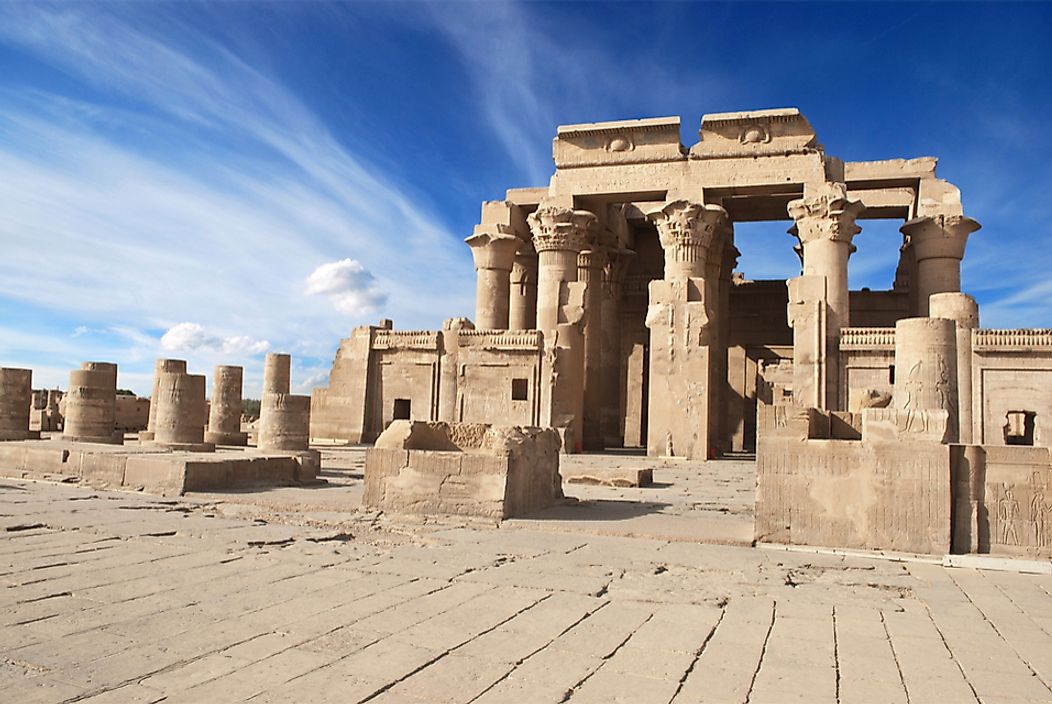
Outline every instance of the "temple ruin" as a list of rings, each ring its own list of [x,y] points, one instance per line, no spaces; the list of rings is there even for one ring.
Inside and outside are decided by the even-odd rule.
[[[704,115],[696,145],[681,146],[679,117],[560,126],[553,142],[554,174],[548,187],[510,189],[503,200],[483,203],[480,222],[468,239],[477,274],[475,317],[448,319],[439,331],[396,331],[389,321],[356,329],[338,348],[327,388],[314,390],[310,433],[316,442],[372,442],[395,420],[552,427],[560,432],[564,452],[640,446],[652,457],[698,459],[758,450],[757,540],[942,553],[955,544],[971,551],[1047,553],[1052,540],[1052,465],[1047,448],[1052,412],[1052,330],[983,330],[975,300],[961,292],[961,265],[969,236],[981,226],[964,212],[959,188],[937,176],[935,157],[847,163],[825,152],[808,120],[794,108]],[[801,273],[787,280],[755,280],[736,270],[735,223],[785,220]],[[847,264],[869,221],[900,222],[897,268],[887,290],[850,289]],[[1017,524],[997,535],[995,524],[1009,514]],[[1012,506],[995,504],[1007,492]]]

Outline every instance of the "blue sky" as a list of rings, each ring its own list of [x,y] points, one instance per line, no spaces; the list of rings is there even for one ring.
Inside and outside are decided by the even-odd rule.
[[[1044,3],[717,4],[131,3],[0,3],[0,365],[34,367],[34,386],[65,385],[69,370],[86,358],[119,362],[120,384],[148,394],[154,357],[187,357],[194,372],[210,374],[216,362],[246,365],[246,394],[258,393],[262,354],[269,349],[294,354],[293,384],[302,391],[323,383],[340,338],[355,326],[390,316],[400,328],[435,328],[444,317],[472,314],[474,273],[463,240],[477,220],[481,200],[501,198],[507,187],[545,185],[551,174],[551,139],[558,124],[680,114],[685,145],[693,145],[702,113],[793,106],[807,115],[829,153],[849,161],[938,155],[940,175],[962,188],[965,211],[984,225],[970,240],[963,287],[979,298],[984,327],[1052,327],[1052,5]],[[780,224],[739,227],[740,268],[751,278],[794,276],[791,243]],[[867,223],[851,263],[851,287],[888,288],[897,258],[898,222]]]

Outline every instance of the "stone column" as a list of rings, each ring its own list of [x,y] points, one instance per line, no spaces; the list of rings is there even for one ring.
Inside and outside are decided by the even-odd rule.
[[[799,239],[802,248],[803,276],[816,275],[825,277],[827,298],[829,330],[838,336],[840,329],[849,325],[848,258],[855,249],[851,239],[862,230],[855,223],[856,217],[865,208],[861,201],[852,201],[847,198],[846,185],[839,183],[826,183],[813,194],[790,202],[787,209],[795,222],[793,234]]]
[[[597,220],[592,213],[555,204],[543,204],[527,218],[534,237],[534,247],[538,254],[537,305],[537,328],[546,332],[553,330],[561,323],[568,322],[562,314],[561,307],[567,296],[567,284],[576,281],[578,276],[578,253],[585,248],[588,242],[588,230]]]
[[[290,388],[291,356],[287,354],[275,353],[268,353],[265,357],[262,395],[264,396],[270,393],[289,394]]]
[[[86,362],[81,364],[81,369],[71,372],[68,392],[65,396],[64,439],[73,441],[115,444],[123,444],[123,436],[115,432],[115,417],[117,368],[115,364],[100,362]]]
[[[531,241],[524,241],[516,255],[510,278],[509,328],[513,330],[533,329],[537,328],[537,292],[538,258]]]
[[[139,433],[139,441],[148,441],[153,439],[156,415],[156,405],[161,373],[187,373],[187,364],[185,360],[171,359],[156,359],[150,401],[149,417],[147,430]]]
[[[823,410],[838,410],[839,350],[840,330],[850,324],[848,274],[848,258],[855,249],[851,239],[862,230],[855,223],[856,217],[864,208],[862,202],[848,200],[846,186],[841,183],[825,183],[811,194],[788,203],[788,212],[796,223],[790,232],[799,239],[803,263],[802,280],[818,277],[824,280],[824,288],[813,281],[797,286],[796,293],[807,295],[824,289],[824,301],[797,300],[789,303],[797,312],[790,312],[791,318],[810,306],[823,312],[816,318],[809,318],[819,326],[794,326],[794,347],[799,333],[811,336],[814,331],[825,337],[815,350],[822,356],[811,359],[814,369],[794,370],[794,398],[808,405],[817,401],[816,407]],[[800,393],[796,387],[796,379],[805,377],[820,384]],[[794,352],[794,359],[801,359],[805,356]]]
[[[205,451],[215,449],[204,442],[204,427],[207,422],[205,392],[206,380],[204,375],[193,375],[176,371],[160,373],[157,396],[154,402],[156,410],[153,442],[170,448],[197,451]]]
[[[896,324],[895,353],[895,378],[893,404],[900,413],[899,427],[906,432],[916,432],[920,429],[928,430],[930,421],[926,412],[946,410],[948,414],[945,442],[956,442],[958,435],[958,420],[956,326],[952,320],[941,318],[910,318],[899,320]]]
[[[733,449],[733,439],[734,429],[729,412],[730,401],[735,391],[730,382],[729,371],[730,305],[733,271],[741,253],[733,243],[733,230],[729,229],[720,252],[721,264],[718,272],[717,299],[716,313],[718,362],[714,366],[714,382],[718,391],[716,402],[718,425],[713,429],[718,433],[715,439],[715,444],[720,453],[724,453]]]
[[[650,282],[646,325],[650,331],[650,364],[648,406],[648,455],[671,456],[705,460],[713,451],[714,401],[718,393],[713,382],[717,328],[710,316],[716,302],[715,288],[708,281],[708,255],[715,239],[726,229],[727,215],[722,207],[683,200],[672,200],[646,213],[657,228],[665,259],[664,280]]]
[[[622,357],[622,303],[624,284],[628,265],[635,253],[628,249],[613,249],[608,252],[603,272],[602,326],[601,381],[602,396],[601,429],[604,447],[622,447],[624,443],[624,429],[621,421]]]
[[[586,450],[603,450],[603,442],[601,418],[603,397],[601,367],[602,363],[603,297],[602,272],[606,262],[605,252],[600,248],[581,250],[578,259],[578,281],[584,284],[584,403],[582,425],[582,447]]]
[[[261,400],[261,405],[257,446],[259,450],[287,452],[305,451],[309,449],[310,403],[310,397],[303,395],[293,395],[286,393],[266,393]]]
[[[247,442],[247,433],[241,432],[242,398],[243,392],[243,368],[239,366],[221,366],[215,366],[209,418],[209,426],[204,438],[206,442],[218,445],[230,445],[245,446]]]
[[[465,241],[471,249],[477,274],[475,323],[478,329],[507,329],[509,322],[510,288],[510,275],[515,259],[515,254],[523,240],[513,234],[501,233],[496,225],[480,225],[475,228],[475,233]]]
[[[32,386],[32,371],[28,369],[0,368],[0,441],[28,439],[32,437],[39,437],[39,433],[30,433],[30,413],[33,395]]]
[[[960,291],[960,269],[968,237],[971,233],[980,229],[979,223],[962,215],[937,215],[917,218],[909,221],[900,229],[908,237],[916,262],[914,285],[919,316],[928,315],[930,295],[936,293]]]
[[[955,322],[956,337],[959,442],[963,444],[973,444],[973,408],[972,379],[972,331],[979,327],[979,312],[977,303],[974,298],[964,293],[945,292],[931,295],[929,305],[931,317],[949,319]]]

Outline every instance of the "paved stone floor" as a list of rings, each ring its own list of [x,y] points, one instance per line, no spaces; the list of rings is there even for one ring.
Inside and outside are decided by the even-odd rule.
[[[654,489],[566,488],[581,501],[498,527],[487,522],[396,519],[355,509],[361,492],[361,450],[326,450],[326,486],[168,499],[0,478],[0,702],[523,702],[749,702],[1003,703],[1052,702],[1052,577],[942,567],[936,564],[749,548],[752,463],[736,462],[658,465]],[[611,461],[585,456],[571,462]]]

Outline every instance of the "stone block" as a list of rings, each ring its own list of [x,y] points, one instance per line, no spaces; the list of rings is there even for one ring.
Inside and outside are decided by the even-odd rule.
[[[363,506],[401,513],[469,515],[500,520],[551,506],[563,497],[559,472],[559,438],[554,430],[479,425],[396,421],[377,440],[376,446],[367,452]]]

